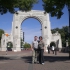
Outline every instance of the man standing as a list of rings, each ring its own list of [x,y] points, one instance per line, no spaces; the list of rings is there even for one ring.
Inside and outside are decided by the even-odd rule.
[[[37,63],[37,59],[38,51],[38,37],[36,36],[34,36],[34,41],[33,41],[31,46],[32,52],[32,63]]]

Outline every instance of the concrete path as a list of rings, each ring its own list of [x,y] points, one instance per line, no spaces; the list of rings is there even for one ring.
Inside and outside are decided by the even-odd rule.
[[[24,51],[20,52],[6,52],[8,53],[4,52],[0,52],[0,70],[70,70],[70,61],[68,57],[68,53],[62,53],[58,52],[57,55],[53,54],[52,55],[52,51],[50,54],[46,53],[44,54],[45,64],[44,65],[38,64],[31,64],[32,57],[30,56],[32,56],[32,52],[30,51]]]

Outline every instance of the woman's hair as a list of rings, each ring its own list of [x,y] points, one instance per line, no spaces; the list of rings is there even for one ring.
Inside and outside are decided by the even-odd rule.
[[[43,39],[42,36],[39,36],[39,40],[40,38]]]

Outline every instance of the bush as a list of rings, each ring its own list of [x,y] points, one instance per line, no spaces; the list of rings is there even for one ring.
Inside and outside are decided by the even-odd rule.
[[[30,48],[31,48],[30,44],[26,43],[25,42],[24,47],[25,49]]]
[[[61,52],[66,53],[70,52],[69,51],[69,47],[62,47]]]

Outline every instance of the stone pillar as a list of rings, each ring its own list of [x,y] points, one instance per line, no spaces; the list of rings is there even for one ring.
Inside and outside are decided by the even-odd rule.
[[[48,51],[48,49],[47,48],[50,43],[51,39],[51,29],[50,25],[49,16],[50,15],[46,14],[43,19],[42,30],[42,34],[45,45],[47,53]]]
[[[59,49],[62,49],[62,44],[61,35],[59,33],[59,37],[58,46]]]
[[[51,26],[49,16],[48,12],[47,15],[47,25],[48,33],[47,31],[48,35],[48,40],[47,44],[50,45],[52,35],[51,30]]]
[[[44,19],[42,26],[42,33],[43,39],[45,46],[46,51],[48,51],[47,48],[47,40],[48,36],[47,32],[48,32],[47,28],[47,24],[45,20]],[[47,20],[47,17],[46,18]]]
[[[44,20],[44,24],[42,24],[42,35],[45,46],[46,52],[47,50],[47,28],[45,28],[45,24],[46,26],[47,24],[46,25]]]
[[[6,51],[7,49],[7,39],[5,35],[3,34],[2,33],[1,45],[1,51]]]
[[[12,49],[14,52],[21,51],[20,44],[20,24],[18,15],[15,14],[14,17],[15,20],[13,22],[13,49]]]

